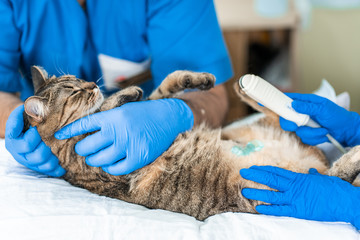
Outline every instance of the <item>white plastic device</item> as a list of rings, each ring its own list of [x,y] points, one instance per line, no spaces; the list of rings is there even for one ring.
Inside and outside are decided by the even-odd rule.
[[[261,78],[255,75],[249,74],[242,76],[239,80],[239,84],[241,89],[250,97],[284,118],[295,123],[299,126],[307,126],[315,128],[321,127],[320,125],[311,119],[309,115],[303,114],[297,112],[293,109],[291,104],[293,100],[268,82]],[[344,153],[348,152],[341,145],[338,141],[334,139],[331,135],[327,134],[329,141],[333,143],[338,149]]]

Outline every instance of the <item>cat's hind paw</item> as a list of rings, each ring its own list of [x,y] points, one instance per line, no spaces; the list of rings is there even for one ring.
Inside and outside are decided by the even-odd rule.
[[[214,85],[216,80],[215,76],[209,73],[200,73],[188,71],[180,71],[180,70],[172,73],[167,76],[159,87],[150,95],[149,99],[153,100],[156,99],[167,98],[171,97],[175,94],[180,92],[186,89],[194,89],[207,90],[215,86]]]

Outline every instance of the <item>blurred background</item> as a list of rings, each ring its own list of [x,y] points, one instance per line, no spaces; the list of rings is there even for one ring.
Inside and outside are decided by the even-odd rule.
[[[227,121],[230,122],[251,112],[248,107],[240,103],[232,90],[233,85],[243,74],[250,73],[257,74],[286,92],[295,92],[310,93],[319,87],[322,79],[326,79],[334,87],[337,94],[347,91],[351,98],[351,110],[360,112],[360,0],[214,0],[218,17],[232,59],[235,76],[226,86],[230,92],[231,108]]]

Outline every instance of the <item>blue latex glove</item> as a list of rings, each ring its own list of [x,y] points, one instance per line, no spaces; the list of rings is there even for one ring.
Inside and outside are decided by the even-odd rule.
[[[120,175],[127,174],[152,162],[164,152],[168,149],[178,135],[183,132],[192,128],[194,120],[191,109],[182,100],[176,99],[164,99],[160,100],[134,102],[128,103],[120,107],[88,116],[78,120],[73,123],[66,126],[55,134],[55,138],[64,139],[89,132],[98,131],[82,140],[76,144],[75,149],[76,153],[86,157],[86,163],[91,166],[98,167],[102,167],[104,171],[114,175]]]
[[[14,110],[10,115],[8,119],[6,124],[5,141],[5,145],[7,149],[18,162],[23,165],[35,171],[51,176],[55,177],[59,177],[63,175],[65,171],[59,164],[57,157],[52,153],[50,149],[41,139],[40,135],[35,127],[31,127],[23,134],[24,123],[23,114],[25,106],[21,105]]]
[[[272,205],[259,205],[255,208],[259,213],[280,216],[287,216],[311,220],[326,221],[339,221],[350,222],[360,230],[360,205],[358,204],[360,200],[360,189],[337,177],[328,176],[319,174],[316,169],[310,169],[308,174],[295,173],[284,169],[270,166],[253,166],[248,169],[243,169],[239,172],[243,178],[257,182],[268,186],[279,191],[262,190],[246,188],[242,190],[243,196],[249,199],[263,201]]]
[[[283,129],[289,131],[294,131],[301,139],[305,144],[314,145],[329,141],[325,134],[329,133],[342,144],[346,146],[354,146],[360,144],[360,116],[355,112],[348,111],[325,98],[312,94],[287,93],[287,95],[294,100],[291,105],[297,112],[306,114],[322,126],[322,128],[313,128],[305,126],[299,127],[293,122],[280,118],[280,124]]]

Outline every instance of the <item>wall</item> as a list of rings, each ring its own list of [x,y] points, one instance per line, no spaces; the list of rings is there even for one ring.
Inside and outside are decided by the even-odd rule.
[[[300,67],[300,79],[299,86],[301,92],[310,92],[318,87],[322,78],[326,78],[334,87],[337,93],[348,91],[351,97],[351,110],[356,111],[360,113],[360,9],[352,10],[344,10],[314,9],[310,28],[300,33],[299,59]]]

